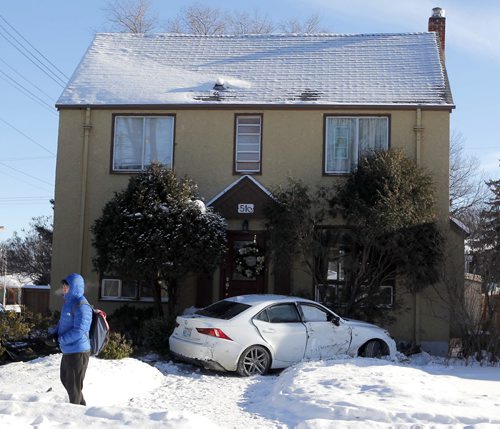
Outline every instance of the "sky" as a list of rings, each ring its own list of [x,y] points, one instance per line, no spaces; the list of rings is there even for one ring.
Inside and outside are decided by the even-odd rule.
[[[60,353],[28,362],[11,363],[0,367],[0,426],[6,428],[52,428],[56,427],[115,428],[209,429],[220,428],[242,429],[267,428],[327,429],[402,428],[416,427],[488,429],[500,427],[500,372],[498,367],[466,366],[459,362],[452,363],[424,354],[413,355],[408,362],[394,362],[378,359],[340,357],[335,360],[299,363],[284,371],[264,376],[242,377],[200,370],[189,365],[162,361],[145,362],[136,359],[102,360],[91,356],[83,390],[88,407],[69,404],[66,393],[59,380]]]
[[[74,71],[92,40],[95,32],[109,31],[103,0],[21,0],[17,1],[3,1],[0,6],[0,157],[0,227],[0,241],[10,238],[14,231],[28,230],[32,217],[53,215],[50,200],[54,195],[54,189],[58,126],[58,113],[54,106],[65,84]],[[253,0],[251,4],[229,0],[202,0],[197,3],[225,10],[253,12],[257,11],[277,22],[293,19],[301,20],[313,14],[319,14],[321,29],[334,33],[390,33],[427,31],[427,23],[433,7],[443,7],[446,12],[446,56],[447,68],[456,107],[451,116],[451,132],[463,136],[465,155],[477,157],[486,178],[495,179],[500,178],[500,135],[495,128],[498,121],[497,103],[500,98],[500,47],[500,3],[496,0],[483,0],[475,2],[468,0],[352,0],[348,2],[335,0]],[[182,0],[152,0],[152,6],[159,16],[161,29],[190,1]],[[19,47],[8,34],[39,51],[33,57]]]

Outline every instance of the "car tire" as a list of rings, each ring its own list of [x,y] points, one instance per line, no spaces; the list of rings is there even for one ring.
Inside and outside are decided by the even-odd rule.
[[[364,345],[360,354],[363,357],[375,358],[379,358],[387,354],[386,350],[387,348],[384,343],[378,340],[370,340]]]
[[[255,345],[247,348],[240,356],[237,367],[237,373],[242,376],[262,375],[267,373],[270,367],[271,361],[271,357],[268,351],[262,346]]]

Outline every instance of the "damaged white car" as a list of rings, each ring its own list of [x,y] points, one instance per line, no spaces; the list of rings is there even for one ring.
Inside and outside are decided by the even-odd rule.
[[[352,356],[377,357],[386,356],[395,357],[396,345],[388,332],[377,326],[363,322],[341,318],[330,310],[316,302],[302,298],[272,295],[244,295],[225,299],[215,303],[190,315],[178,316],[175,329],[169,340],[171,352],[179,359],[201,365],[206,368],[223,371],[235,371],[244,376],[264,374],[271,368],[284,368],[302,360],[328,359],[340,354],[348,354]]]

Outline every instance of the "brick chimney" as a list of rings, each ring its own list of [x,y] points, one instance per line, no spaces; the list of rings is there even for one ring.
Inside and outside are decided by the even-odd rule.
[[[445,10],[439,7],[432,8],[432,15],[429,19],[428,26],[428,32],[436,32],[440,47],[442,58],[444,61],[445,51],[445,29],[446,25]]]

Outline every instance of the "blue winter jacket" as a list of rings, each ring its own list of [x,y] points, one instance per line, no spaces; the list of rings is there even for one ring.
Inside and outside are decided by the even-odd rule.
[[[61,351],[65,354],[79,353],[90,351],[89,331],[92,319],[92,310],[87,300],[84,296],[84,281],[81,275],[77,274],[71,274],[65,278],[69,285],[69,290],[65,297],[65,301],[62,307],[60,318],[57,328],[58,340]]]

